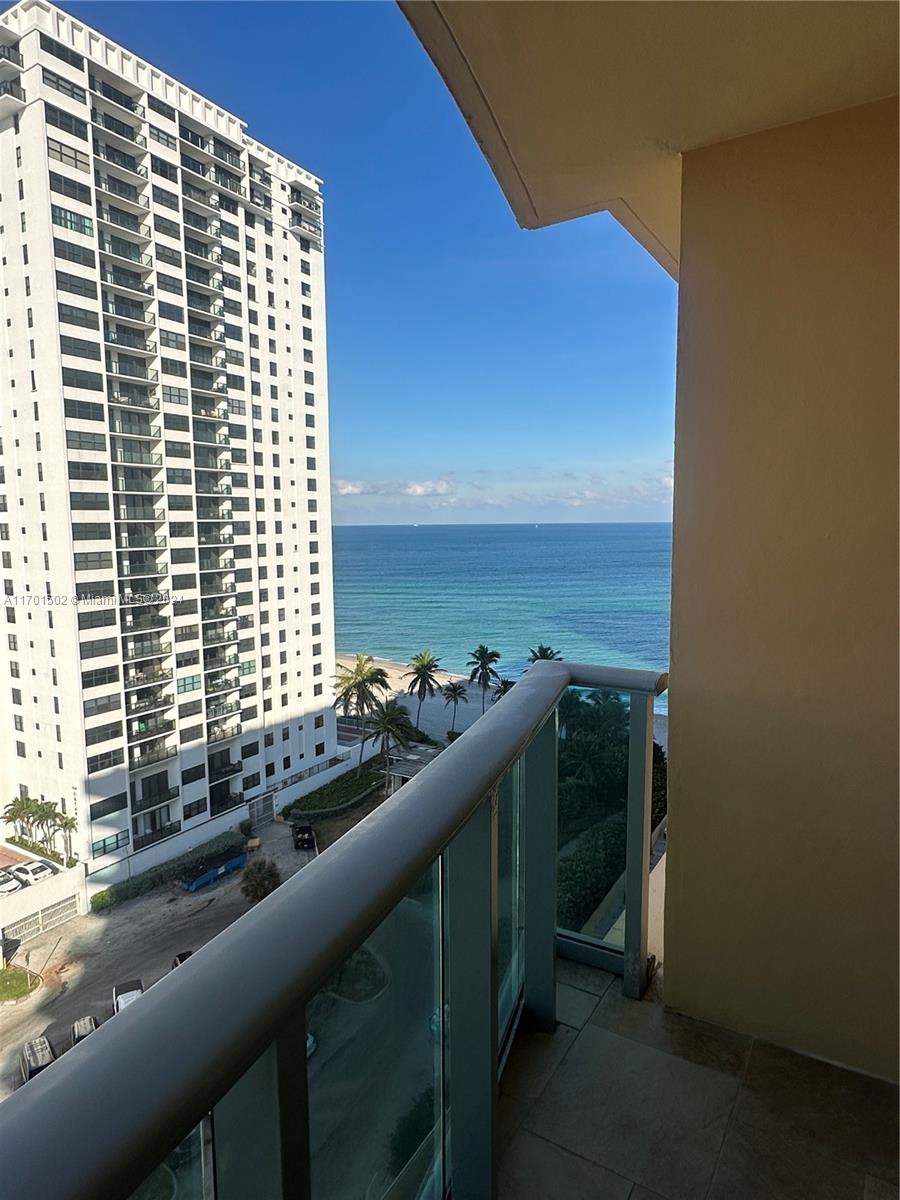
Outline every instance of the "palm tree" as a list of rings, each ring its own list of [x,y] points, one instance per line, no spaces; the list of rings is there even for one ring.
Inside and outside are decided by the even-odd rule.
[[[3,814],[5,820],[15,825],[18,837],[26,837],[31,841],[32,829],[36,804],[28,795],[17,797],[5,807]]]
[[[72,835],[77,829],[77,820],[74,816],[58,813],[55,822],[54,833],[58,832],[63,835],[64,855],[67,866],[72,857]]]
[[[468,698],[465,685],[460,681],[453,681],[442,687],[442,695],[445,699],[445,708],[452,704],[453,706],[453,712],[450,732],[454,732],[458,705],[459,702],[468,703]]]
[[[439,659],[435,657],[430,649],[425,649],[414,656],[407,665],[411,668],[404,677],[411,679],[407,689],[408,694],[417,696],[418,701],[416,728],[419,724],[422,704],[427,695],[430,699],[439,690],[440,686],[435,674],[439,667]]]
[[[550,646],[539,643],[536,649],[530,649],[528,661],[531,663],[541,660],[561,660],[562,656],[561,653]]]
[[[363,736],[360,743],[360,754],[357,774],[361,773],[365,740],[366,716],[376,702],[376,691],[384,692],[388,690],[389,684],[387,673],[384,668],[376,666],[373,657],[363,654],[357,654],[353,668],[340,667],[336,680],[336,692],[334,705],[341,708],[346,716],[353,710],[360,721]]]
[[[470,658],[466,665],[471,668],[469,683],[477,682],[482,691],[482,713],[485,709],[486,693],[492,682],[501,679],[494,665],[499,661],[501,656],[498,651],[492,650],[483,644],[479,644],[470,654]]]
[[[55,803],[51,801],[38,802],[35,809],[34,824],[40,832],[39,841],[44,847],[49,849],[57,819],[61,815]]]
[[[384,760],[386,773],[386,788],[390,781],[389,766],[389,756],[392,742],[405,749],[409,744],[409,737],[413,729],[407,709],[394,699],[389,699],[384,702],[376,701],[372,713],[365,739],[379,740],[381,756]]]
[[[515,686],[515,681],[504,677],[498,677],[497,683],[493,691],[492,698],[492,702],[495,702],[508,693]]]

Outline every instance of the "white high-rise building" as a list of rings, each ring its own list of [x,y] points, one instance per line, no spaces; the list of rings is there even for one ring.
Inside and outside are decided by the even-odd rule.
[[[111,881],[181,853],[250,816],[259,820],[340,770],[332,699],[334,660],[321,180],[248,136],[243,121],[44,0],[24,0],[0,16],[0,396],[0,572],[4,604],[0,634],[0,804],[20,794],[52,801],[79,821],[73,848],[97,881]]]

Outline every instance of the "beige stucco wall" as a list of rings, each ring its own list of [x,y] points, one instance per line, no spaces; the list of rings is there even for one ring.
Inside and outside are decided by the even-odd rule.
[[[898,921],[897,640],[897,104],[882,102],[692,152],[684,156],[682,252],[677,400],[670,724],[670,801],[665,963],[665,1000],[681,1011],[883,1076],[896,1078]]]

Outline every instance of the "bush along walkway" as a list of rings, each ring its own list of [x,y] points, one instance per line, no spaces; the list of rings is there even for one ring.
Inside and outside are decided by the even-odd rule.
[[[201,863],[207,858],[226,851],[245,847],[245,837],[237,831],[229,831],[214,838],[191,851],[96,893],[91,898],[92,911],[102,911],[126,900],[145,894],[162,884],[178,880],[185,872]]]
[[[304,819],[334,813],[338,810],[348,809],[363,799],[378,787],[384,785],[384,763],[380,754],[364,763],[361,770],[355,768],[287,805],[280,812],[287,820],[295,816]]]

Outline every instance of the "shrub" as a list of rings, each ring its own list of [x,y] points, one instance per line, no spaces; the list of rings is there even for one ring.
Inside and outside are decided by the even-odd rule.
[[[363,764],[362,771],[350,770],[306,795],[295,800],[284,806],[280,813],[289,820],[293,815],[300,819],[306,813],[340,807],[366,794],[375,786],[383,783],[383,760],[379,755]]]
[[[617,815],[608,818],[581,835],[575,849],[560,860],[558,871],[558,923],[562,928],[579,931],[625,870],[626,827],[624,817]]]
[[[181,875],[213,855],[231,850],[243,849],[245,839],[236,831],[228,831],[184,854],[159,865],[130,879],[115,884],[91,896],[91,907],[94,912],[103,911],[117,904],[144,894],[163,884],[179,879]]]
[[[251,905],[259,902],[276,890],[282,881],[278,866],[274,861],[264,858],[254,858],[244,870],[241,885],[241,892],[244,897]]]
[[[5,840],[36,856],[44,858],[61,865],[69,866],[74,865],[75,859],[64,862],[63,856],[54,850],[21,836],[14,836]]]
[[[245,838],[249,838],[252,834],[253,830],[252,822],[248,819],[244,819],[239,824],[239,831]]]
[[[424,731],[415,726],[411,726],[406,735],[410,742],[431,746],[441,746],[440,742],[436,740]]]

